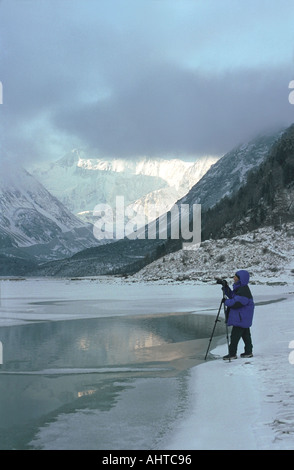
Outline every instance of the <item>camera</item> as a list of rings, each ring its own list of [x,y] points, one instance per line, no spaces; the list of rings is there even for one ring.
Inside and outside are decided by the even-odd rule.
[[[228,284],[226,280],[225,279],[215,278],[216,279],[216,283],[219,284],[220,284],[224,287],[226,287]]]

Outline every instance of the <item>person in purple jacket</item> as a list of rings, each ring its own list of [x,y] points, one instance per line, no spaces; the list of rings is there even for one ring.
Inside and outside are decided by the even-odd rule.
[[[231,290],[227,283],[223,286],[223,292],[228,298],[224,300],[224,303],[227,308],[227,325],[232,327],[229,348],[229,354],[223,357],[224,360],[237,359],[237,349],[239,341],[242,338],[245,348],[240,357],[247,358],[253,357],[253,348],[250,329],[253,320],[254,308],[254,301],[250,289],[248,285],[250,276],[247,270],[240,270],[235,273],[233,288]]]

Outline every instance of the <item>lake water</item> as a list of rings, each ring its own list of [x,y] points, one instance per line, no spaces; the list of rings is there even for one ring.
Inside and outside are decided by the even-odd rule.
[[[0,449],[155,449],[163,447],[176,423],[189,409],[188,385],[190,368],[203,361],[214,322],[211,316],[185,312],[120,315],[112,315],[92,318],[51,321],[47,319],[30,321],[0,328],[0,339],[3,345],[3,363],[0,367]],[[36,302],[33,310],[41,305],[43,313],[53,308],[55,313],[65,309],[61,301],[43,300]],[[67,309],[72,311],[76,302],[67,300]],[[87,301],[83,300],[80,305],[83,311],[87,311]],[[215,335],[223,334],[223,327],[219,325]],[[11,308],[7,300],[6,313]]]

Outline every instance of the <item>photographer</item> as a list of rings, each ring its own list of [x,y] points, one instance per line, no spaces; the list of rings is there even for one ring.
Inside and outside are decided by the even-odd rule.
[[[217,280],[218,283],[222,284],[222,289],[224,293],[228,298],[223,300],[227,310],[226,320],[228,326],[233,326],[231,333],[231,339],[229,347],[229,354],[223,357],[224,360],[237,359],[237,349],[240,338],[244,341],[245,349],[241,357],[248,358],[253,356],[252,349],[253,349],[250,328],[252,324],[254,309],[254,301],[249,287],[248,286],[250,274],[245,270],[238,270],[234,277],[234,283],[232,291],[225,280]]]

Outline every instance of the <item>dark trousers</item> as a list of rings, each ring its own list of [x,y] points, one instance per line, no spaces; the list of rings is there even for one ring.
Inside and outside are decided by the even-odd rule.
[[[251,354],[252,352],[252,347],[253,349],[251,337],[250,328],[244,328],[236,326],[233,326],[232,328],[229,348],[229,352],[230,356],[236,356],[238,344],[241,337],[244,342],[245,350],[244,349],[245,354]]]

